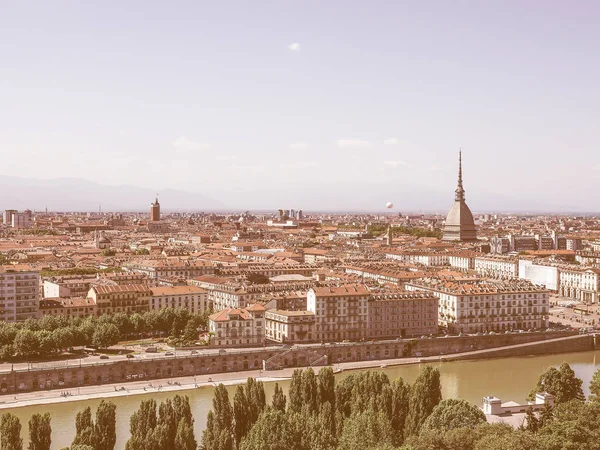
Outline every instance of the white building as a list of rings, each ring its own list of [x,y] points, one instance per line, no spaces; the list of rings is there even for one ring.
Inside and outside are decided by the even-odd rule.
[[[574,266],[559,266],[559,287],[558,291],[559,295],[572,298],[587,303],[598,303],[600,287],[600,269],[596,268],[582,268]]]
[[[493,331],[498,332],[515,329],[536,329],[547,328],[548,324],[549,304],[549,293],[547,289],[525,281],[510,281],[486,280],[463,282],[451,281],[433,278],[410,282],[406,284],[405,289],[412,291],[424,291],[431,292],[439,298],[439,325],[447,326],[450,332],[462,332],[471,333],[487,331]]]
[[[206,308],[207,291],[201,288],[194,286],[161,286],[157,287],[151,287],[152,295],[150,302],[150,310],[159,310],[168,307],[187,309],[191,314],[200,314],[204,312]]]
[[[275,342],[288,343],[295,343],[310,342],[315,339],[315,314],[311,311],[292,311],[271,309],[265,313],[265,320],[266,338]]]
[[[23,321],[30,318],[36,318],[38,313],[40,297],[40,279],[39,272],[28,270],[20,270],[14,267],[0,267],[0,320],[8,322],[14,322]]]
[[[519,279],[527,280],[535,284],[543,285],[548,289],[554,291],[558,291],[559,283],[559,270],[557,266],[536,263],[531,260],[520,259],[519,262]]]
[[[397,260],[407,264],[419,264],[427,266],[443,266],[449,264],[449,255],[445,253],[423,252],[387,252],[385,255],[387,259]]]
[[[449,255],[449,262],[450,266],[458,270],[465,271],[474,270],[475,266],[474,264],[475,260],[475,254],[463,253],[453,254]]]
[[[509,279],[518,278],[519,272],[518,258],[497,255],[495,256],[483,256],[475,257],[474,262],[474,270],[479,274],[486,277],[504,279]]]
[[[209,316],[209,329],[211,333],[210,344],[214,346],[225,347],[260,346],[265,343],[265,326],[264,322],[265,308],[261,305],[257,303],[246,308],[238,309],[228,308]]]

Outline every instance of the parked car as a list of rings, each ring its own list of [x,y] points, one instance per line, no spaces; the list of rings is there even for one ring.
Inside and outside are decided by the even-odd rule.
[[[130,353],[129,353],[125,356],[129,359],[133,359],[134,357],[134,355]]]
[[[104,355],[104,354],[100,356],[100,359],[109,359],[109,356],[108,355]]]
[[[165,356],[174,356],[174,353],[170,351],[166,351],[168,352],[165,352]]]

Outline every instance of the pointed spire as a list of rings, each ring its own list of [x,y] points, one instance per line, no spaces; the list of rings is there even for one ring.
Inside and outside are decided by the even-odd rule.
[[[459,163],[458,180],[458,184],[457,186],[455,200],[458,201],[463,201],[465,200],[464,191],[462,180],[462,149],[460,149],[459,152]]]

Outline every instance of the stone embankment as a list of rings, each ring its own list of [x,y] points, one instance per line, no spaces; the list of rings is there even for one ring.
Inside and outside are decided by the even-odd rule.
[[[595,336],[561,332],[531,333],[413,339],[294,347],[290,348],[270,347],[233,352],[229,351],[225,354],[177,356],[154,359],[132,359],[73,367],[15,370],[0,372],[0,393],[7,394],[53,389],[69,389],[85,386],[121,383],[169,378],[203,376],[222,373],[280,369],[297,367],[318,366],[346,363],[356,363],[357,367],[377,365],[379,360],[412,361],[493,358],[506,356],[533,355],[592,350],[599,347]]]

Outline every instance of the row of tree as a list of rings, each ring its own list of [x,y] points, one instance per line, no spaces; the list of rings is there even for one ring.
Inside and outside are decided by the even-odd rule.
[[[196,450],[197,446],[193,431],[193,419],[188,397],[176,395],[173,399],[168,399],[158,405],[154,399],[144,400],[130,419],[130,428],[131,436],[126,445],[126,450],[165,450],[169,449],[188,450]],[[102,400],[93,418],[90,406],[79,412],[76,417],[76,433],[71,446],[61,450],[114,450],[116,439],[116,407],[114,403]],[[29,439],[28,450],[50,450],[52,432],[49,412],[43,415],[34,413],[29,422]],[[21,436],[21,424],[18,418],[10,413],[4,413],[0,419],[0,450],[23,450],[23,440]]]
[[[287,398],[277,384],[271,403],[265,402],[262,384],[251,379],[243,386],[238,386],[231,405],[225,387],[219,386],[215,391],[212,409],[207,416],[207,427],[202,437],[201,450],[310,450],[362,450],[366,448],[382,450],[417,450],[552,449],[593,449],[600,448],[600,370],[596,373],[590,385],[591,397],[586,403],[581,383],[568,364],[564,363],[558,368],[551,368],[542,374],[530,395],[543,390],[555,396],[555,407],[545,406],[540,413],[527,412],[527,419],[518,430],[506,424],[488,424],[483,413],[478,407],[459,399],[441,399],[440,375],[437,369],[426,365],[413,385],[409,385],[400,378],[392,382],[382,372],[363,372],[350,375],[337,383],[330,368],[321,369],[317,375],[310,369],[294,372]]]
[[[91,316],[84,318],[69,318],[61,316],[48,315],[38,319],[31,319],[18,323],[0,322],[0,359],[6,361],[18,358],[46,357],[57,354],[72,346],[92,346],[100,348],[106,348],[132,336],[166,335],[183,343],[198,341],[198,329],[206,329],[209,313],[193,314],[186,309],[169,307],[161,310],[130,314],[119,313],[97,317]]]

